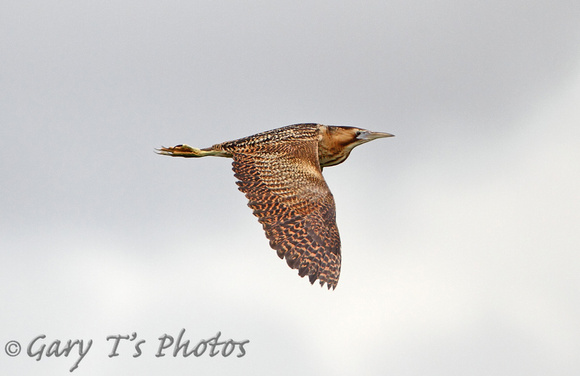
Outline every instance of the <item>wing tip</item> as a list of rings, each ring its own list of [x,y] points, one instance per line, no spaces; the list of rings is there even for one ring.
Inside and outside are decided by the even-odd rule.
[[[302,278],[308,276],[309,283],[312,285],[318,280],[322,289],[326,283],[327,290],[335,290],[338,283],[340,272],[340,266],[336,267],[328,267],[329,265],[320,264],[320,260],[315,259],[313,260],[304,261],[304,255],[302,255],[293,250],[286,249],[279,244],[273,243],[271,240],[270,245],[276,251],[279,258],[285,260],[287,264],[290,268],[298,271],[298,275]]]
[[[319,273],[315,273],[311,274],[308,274],[309,282],[310,282],[312,286],[318,280],[322,289],[324,287],[325,283],[327,288],[329,291],[332,287],[333,292],[335,290],[338,283],[338,278],[334,279],[329,279],[324,276],[319,275]],[[301,277],[305,277],[303,276],[301,275]]]

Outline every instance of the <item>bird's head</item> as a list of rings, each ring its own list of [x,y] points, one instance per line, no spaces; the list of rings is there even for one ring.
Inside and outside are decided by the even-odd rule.
[[[321,126],[320,130],[321,138],[319,142],[319,158],[321,167],[332,166],[341,163],[346,160],[353,148],[360,145],[379,138],[393,137],[393,134],[381,132],[375,132],[364,129],[354,127],[334,126]]]

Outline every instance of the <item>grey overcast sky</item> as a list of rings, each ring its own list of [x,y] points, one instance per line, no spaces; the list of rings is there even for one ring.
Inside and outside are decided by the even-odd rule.
[[[580,375],[580,1],[566,1],[142,1],[1,1],[0,6],[0,189],[0,346],[0,368],[4,374],[67,374],[79,357],[77,347],[66,357],[46,356],[51,342],[73,340],[94,341],[73,375],[171,374],[340,375]],[[396,134],[395,138],[378,140],[356,149],[346,163],[323,171],[337,203],[337,220],[343,243],[342,275],[335,292],[313,286],[278,259],[236,186],[229,160],[214,158],[190,160],[157,156],[153,148],[181,143],[202,147],[298,122],[350,125]],[[248,341],[242,358],[238,346],[231,356],[173,356],[171,346],[164,357],[156,357],[163,334],[177,338],[181,329],[191,348],[221,332],[220,340]],[[135,340],[120,341],[117,356],[109,357],[114,343],[107,336],[137,333]],[[16,343],[21,343],[21,354],[10,357]],[[138,341],[142,355],[134,357]]]

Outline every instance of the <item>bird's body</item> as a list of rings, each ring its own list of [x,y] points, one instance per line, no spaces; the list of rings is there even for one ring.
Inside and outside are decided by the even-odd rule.
[[[301,277],[308,275],[311,283],[318,279],[321,285],[327,284],[328,288],[335,288],[340,274],[341,256],[340,239],[336,223],[334,199],[322,175],[322,168],[342,163],[348,156],[354,147],[377,138],[393,136],[387,133],[372,132],[352,127],[327,126],[311,123],[291,125],[236,140],[217,144],[205,149],[199,149],[184,145],[159,149],[160,154],[172,156],[192,157],[216,156],[233,158],[233,168],[239,189],[245,194],[249,201],[248,205],[264,228],[271,247],[276,250],[279,257],[284,258],[290,267],[298,270]]]

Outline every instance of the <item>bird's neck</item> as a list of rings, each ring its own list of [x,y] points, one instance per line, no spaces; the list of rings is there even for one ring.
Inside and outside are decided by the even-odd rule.
[[[323,167],[333,166],[341,163],[345,161],[348,157],[352,148],[347,146],[343,145],[334,138],[330,137],[326,134],[322,133],[322,137],[319,139],[318,148],[318,154],[320,166]]]

